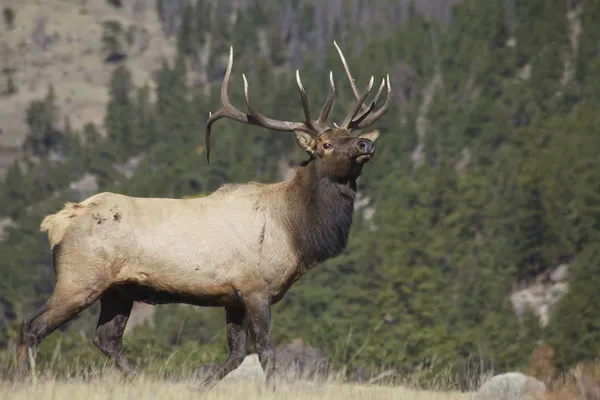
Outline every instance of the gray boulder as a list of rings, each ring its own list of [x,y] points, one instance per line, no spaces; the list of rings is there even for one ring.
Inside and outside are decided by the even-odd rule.
[[[516,372],[510,372],[494,376],[483,384],[474,396],[472,400],[523,400],[534,399],[536,394],[540,394],[545,392],[546,388],[544,383],[532,377]]]
[[[292,342],[279,348],[276,353],[277,363],[277,368],[279,372],[287,375],[291,374],[300,377],[312,378],[318,376],[326,376],[329,370],[329,362],[324,352],[319,349],[303,344],[302,339],[297,339]]]

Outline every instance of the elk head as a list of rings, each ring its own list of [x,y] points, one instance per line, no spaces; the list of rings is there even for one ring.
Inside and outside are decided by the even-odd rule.
[[[335,41],[333,42],[339,54],[356,100],[341,124],[328,125],[327,119],[335,97],[335,87],[331,71],[329,78],[329,94],[317,119],[312,119],[305,90],[300,79],[300,74],[296,70],[296,79],[301,98],[305,120],[301,122],[294,122],[270,119],[253,106],[250,98],[247,79],[243,74],[246,103],[249,113],[241,112],[229,102],[228,89],[233,61],[233,48],[230,48],[229,61],[221,88],[222,107],[214,113],[209,113],[205,137],[208,162],[210,155],[210,136],[212,124],[217,120],[224,117],[240,122],[283,132],[294,132],[297,144],[311,156],[303,165],[315,162],[320,175],[338,182],[354,180],[360,175],[363,165],[375,155],[374,144],[380,133],[376,130],[360,134],[355,132],[371,125],[388,111],[393,96],[388,74],[383,80],[375,97],[368,107],[364,102],[372,91],[374,81],[372,76],[367,87],[361,95],[358,90],[342,52]],[[387,85],[387,97],[385,102],[379,109],[375,110],[383,90]]]

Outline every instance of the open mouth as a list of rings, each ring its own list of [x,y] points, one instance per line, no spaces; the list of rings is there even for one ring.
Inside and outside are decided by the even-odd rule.
[[[368,154],[363,154],[356,157],[356,161],[359,163],[364,163],[368,161],[373,157],[373,153],[366,153]]]

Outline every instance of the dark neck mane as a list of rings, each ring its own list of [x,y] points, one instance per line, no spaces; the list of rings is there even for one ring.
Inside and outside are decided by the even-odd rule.
[[[286,215],[284,219],[287,226],[291,241],[299,257],[300,265],[305,270],[315,265],[340,254],[346,247],[351,226],[356,192],[356,180],[340,183],[334,182],[319,174],[317,163],[313,161],[301,166],[290,181],[286,196]]]

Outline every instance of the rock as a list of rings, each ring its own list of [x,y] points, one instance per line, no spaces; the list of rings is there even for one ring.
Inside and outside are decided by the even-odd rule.
[[[16,225],[10,217],[6,217],[1,219],[0,220],[0,241],[2,241],[6,239],[7,235],[7,231],[11,228],[16,226]]]
[[[153,305],[140,302],[134,302],[130,316],[124,332],[125,336],[126,335],[130,334],[136,327],[145,323],[148,323],[149,326],[154,327],[154,320],[155,308]]]
[[[224,381],[242,380],[247,381],[262,382],[265,378],[264,372],[261,365],[257,354],[253,353],[246,356],[244,360],[240,366],[236,369],[227,375],[223,380]]]
[[[291,373],[297,376],[312,378],[316,376],[325,375],[329,372],[329,362],[324,352],[316,348],[304,345],[301,339],[296,339],[291,343],[283,346],[278,349],[276,353],[278,371],[287,374]]]
[[[97,176],[93,174],[87,173],[81,178],[77,181],[72,182],[69,187],[70,189],[79,193],[79,202],[86,198],[94,194],[99,190],[99,186]]]
[[[562,282],[566,280],[568,275],[568,265],[564,264],[560,265],[554,269],[550,275],[550,279],[554,282]]]
[[[131,156],[124,164],[114,165],[115,169],[117,170],[129,179],[133,176],[135,172],[144,158],[144,155],[140,155],[136,156]]]
[[[510,372],[494,376],[483,384],[474,396],[472,400],[526,400],[531,398],[531,396],[539,395],[546,392],[546,387],[544,383],[532,377],[516,372]]]
[[[567,281],[555,282],[551,279],[547,282],[537,281],[529,285],[518,290],[513,291],[510,295],[510,299],[518,319],[522,318],[527,308],[531,309],[538,317],[542,326],[546,326],[549,321],[550,315],[562,296],[568,291],[568,285]],[[560,273],[557,278],[561,278]]]
[[[303,344],[301,339],[297,339],[291,343],[283,346],[276,351],[276,375],[279,377],[313,377],[328,373],[329,363],[324,353],[320,350]],[[240,366],[225,377],[222,381],[242,380],[248,382],[252,382],[259,383],[264,381],[265,375],[261,365],[257,354],[253,353],[246,356],[244,360]],[[197,371],[197,376],[204,378],[216,369],[217,365],[206,365]]]

